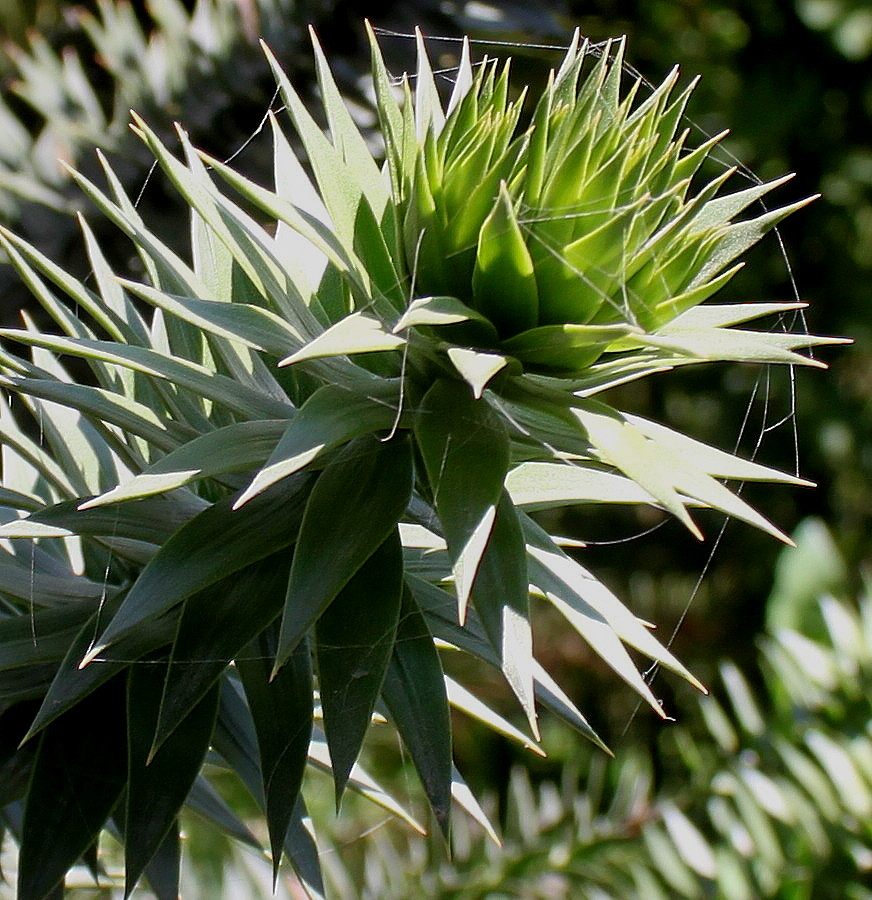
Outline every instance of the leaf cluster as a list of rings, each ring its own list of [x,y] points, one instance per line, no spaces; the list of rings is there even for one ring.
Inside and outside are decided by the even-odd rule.
[[[180,256],[145,221],[114,170],[101,155],[106,189],[79,172],[72,176],[101,213],[129,239],[145,274],[139,281],[117,277],[87,222],[81,224],[92,277],[80,281],[8,229],[0,234],[6,254],[55,326],[51,332],[32,323],[0,330],[0,385],[7,396],[0,405],[3,477],[0,571],[0,715],[10,723],[2,761],[5,821],[20,844],[19,895],[30,899],[59,893],[65,872],[81,858],[99,875],[97,847],[104,826],[124,842],[127,894],[144,874],[159,897],[177,895],[180,809],[186,803],[235,836],[252,840],[205,776],[214,769],[234,772],[265,813],[275,875],[284,851],[313,897],[324,889],[302,787],[307,766],[330,768],[338,805],[347,787],[412,820],[356,763],[368,730],[387,722],[398,733],[418,773],[436,823],[447,836],[453,799],[482,821],[484,814],[452,764],[449,708],[454,706],[523,744],[537,748],[539,706],[601,744],[583,715],[534,657],[530,604],[547,603],[661,716],[665,715],[629,652],[631,648],[702,687],[631,611],[535,520],[535,510],[578,503],[642,503],[674,514],[700,537],[690,509],[709,505],[782,538],[781,532],[721,483],[723,478],[802,482],[614,408],[595,395],[624,381],[707,360],[804,363],[796,349],[832,339],[734,329],[730,326],[793,304],[693,306],[660,328],[566,324],[558,328],[607,328],[596,359],[545,375],[529,352],[467,340],[476,327],[499,334],[487,306],[475,310],[468,293],[420,294],[413,262],[427,229],[409,231],[402,214],[421,198],[377,165],[315,41],[316,64],[329,132],[325,135],[273,56],[268,53],[295,135],[305,150],[311,178],[273,115],[274,189],[267,189],[196,149],[180,128],[181,158],[138,116],[135,130],[190,210],[190,252]],[[416,98],[401,109],[390,104],[385,67],[374,45],[374,71],[386,141],[401,134],[403,151],[423,159],[440,123],[448,133],[471,114],[466,100],[489,83],[461,78],[456,102],[440,120],[422,47]],[[443,673],[443,655],[462,652],[501,672],[528,720],[522,732]],[[582,97],[618,104],[618,86],[599,63],[574,92],[587,52],[574,43],[548,91],[567,102],[567,122]],[[471,276],[472,295],[500,253],[495,233],[511,220],[506,181],[478,232],[476,267]],[[701,206],[727,229],[738,195]],[[507,269],[507,309],[524,289]]]

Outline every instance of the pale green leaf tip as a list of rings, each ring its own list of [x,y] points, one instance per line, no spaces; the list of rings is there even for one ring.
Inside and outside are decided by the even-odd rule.
[[[702,532],[684,508],[684,514],[679,517],[682,522],[696,539],[703,542],[705,538]]]

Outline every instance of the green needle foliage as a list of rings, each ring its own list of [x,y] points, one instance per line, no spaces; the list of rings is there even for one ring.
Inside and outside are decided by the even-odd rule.
[[[116,278],[88,224],[81,223],[93,277],[80,282],[8,230],[0,238],[10,259],[58,329],[3,329],[0,374],[3,449],[0,664],[4,822],[20,844],[19,897],[57,895],[66,871],[81,858],[97,874],[99,833],[108,826],[124,843],[127,893],[145,875],[158,896],[177,896],[179,810],[185,803],[241,839],[252,839],[205,777],[216,768],[234,772],[264,810],[274,867],[284,851],[313,897],[324,892],[302,788],[306,766],[331,768],[338,803],[347,787],[412,820],[356,763],[373,721],[395,728],[416,768],[437,824],[448,835],[452,797],[483,819],[451,760],[450,704],[532,747],[538,739],[537,702],[598,744],[600,738],[532,654],[531,601],[551,605],[660,716],[665,715],[628,651],[630,647],[701,687],[651,631],[534,519],[535,511],[579,503],[644,503],[674,514],[699,538],[691,507],[712,507],[782,538],[781,532],[721,483],[725,479],[802,482],[615,408],[597,396],[613,385],[685,365],[716,360],[809,364],[795,349],[832,340],[730,327],[797,304],[698,305],[728,280],[734,259],[798,204],[738,222],[733,219],[775,184],[716,196],[729,172],[693,192],[690,181],[711,145],[687,153],[676,133],[686,97],[669,102],[674,76],[643,102],[621,92],[621,43],[593,49],[574,42],[524,128],[506,73],[463,59],[454,93],[443,113],[422,43],[415,89],[399,104],[374,41],[374,76],[388,165],[380,168],[344,104],[317,42],[314,49],[329,134],[324,134],[270,55],[292,126],[306,153],[312,179],[274,117],[275,188],[264,188],[194,149],[182,130],[180,160],[139,117],[135,129],[191,210],[190,256],[182,259],[150,229],[105,161],[106,190],[75,173],[84,194],[129,238],[145,273],[140,282]],[[442,657],[455,650],[500,670],[528,719],[529,733],[521,732],[444,675]]]

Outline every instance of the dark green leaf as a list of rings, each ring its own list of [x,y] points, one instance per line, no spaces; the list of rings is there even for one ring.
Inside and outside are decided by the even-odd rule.
[[[181,844],[179,834],[179,825],[176,821],[170,828],[165,838],[155,854],[146,867],[145,875],[152,890],[157,900],[176,900],[179,896],[179,888],[181,857]]]
[[[269,628],[248,646],[247,651],[237,662],[257,735],[266,814],[273,860],[273,874],[275,879],[281,857],[281,852],[298,797],[306,764],[313,723],[313,682],[309,644],[305,641],[300,642],[278,674],[271,681],[270,674],[277,644],[277,628]]]
[[[200,816],[231,838],[260,852],[262,848],[261,844],[202,773],[197,777],[186,801],[186,807]],[[145,875],[148,877],[148,868]]]
[[[394,531],[363,565],[331,603],[318,621],[316,629],[320,695],[335,784],[337,809],[350,773],[360,751],[391,655],[399,616],[402,590],[403,560],[398,533]]]
[[[508,494],[504,489],[498,508],[493,530],[482,560],[472,595],[472,601],[478,612],[485,630],[498,656],[503,673],[522,705],[534,735],[538,738],[534,700],[532,636],[529,620],[529,581],[526,562],[526,544],[517,513]]]
[[[261,806],[265,808],[264,785],[254,724],[241,687],[235,679],[225,678],[222,682],[218,721],[214,737],[214,747],[232,767]],[[284,848],[305,888],[313,900],[322,900],[324,889],[317,848],[312,837],[303,825],[306,809],[302,797],[298,795],[291,817],[291,823],[285,836]],[[301,658],[301,665],[305,665],[305,660]],[[258,678],[262,681],[262,673]]]
[[[30,900],[40,900],[56,887],[70,867],[91,847],[122,793],[126,779],[126,729],[123,678],[115,678],[47,728],[42,736],[27,800],[19,859],[18,896]]]
[[[424,462],[435,506],[443,527],[454,568],[456,587],[462,620],[475,577],[492,528],[509,463],[509,440],[502,420],[485,398],[475,399],[466,383],[441,379],[434,384],[423,399],[415,421],[415,434]]]
[[[154,749],[159,747],[211,688],[232,660],[279,615],[284,601],[291,555],[287,549],[261,561],[192,596],[184,602],[177,632],[172,646],[170,665],[166,675],[159,716],[152,737]]]
[[[410,593],[405,591],[395,644],[382,689],[382,695],[391,720],[399,733],[413,760],[440,828],[447,839],[450,817],[452,770],[452,742],[448,703],[441,664],[425,620]]]
[[[121,607],[86,658],[87,663],[120,638],[165,613],[191,595],[291,544],[296,539],[301,505],[306,501],[311,478],[302,473],[276,485],[239,510],[233,510],[234,498],[229,497],[219,501],[192,519],[169,538],[145,568],[128,593]]]
[[[164,659],[152,665],[144,664],[133,666],[128,677],[128,779],[125,827],[125,897],[129,896],[143,872],[177,825],[177,816],[197,776],[209,745],[217,712],[218,690],[216,685],[195,707],[152,756],[152,743],[161,707],[162,691],[170,667]]]
[[[161,647],[170,643],[175,633],[178,615],[176,610],[149,625],[149,629],[136,630],[94,659],[91,665],[81,669],[81,660],[92,648],[101,623],[117,608],[117,603],[110,602],[93,614],[76,635],[56,672],[38,713],[31,726],[28,737],[33,735],[135,661]]]
[[[21,747],[19,745],[27,730],[38,707],[37,703],[31,701],[17,704],[6,709],[0,715],[0,809],[25,795],[30,779],[37,748],[36,743],[29,743]]]
[[[0,535],[8,537],[41,537],[75,535],[134,539],[158,544],[163,542],[201,510],[203,502],[193,495],[183,498],[177,495],[171,498],[157,497],[140,500],[133,504],[111,508],[80,509],[82,499],[62,502],[33,513],[27,518],[7,523],[0,528]]]
[[[398,418],[399,384],[375,382],[355,389],[335,384],[324,385],[310,396],[276,445],[269,458],[236,503],[240,506],[276,482],[303,468],[325,450],[370,432],[390,429]]]
[[[327,466],[315,484],[306,508],[292,565],[276,663],[277,670],[302,637],[362,565],[385,540],[405,510],[412,489],[412,460],[410,443],[402,436],[384,442],[368,435],[349,443]]]
[[[136,499],[177,488],[197,479],[252,469],[264,463],[288,427],[288,419],[262,420],[236,423],[203,434],[163,457],[147,469],[102,495],[81,505],[80,510],[128,499]]]

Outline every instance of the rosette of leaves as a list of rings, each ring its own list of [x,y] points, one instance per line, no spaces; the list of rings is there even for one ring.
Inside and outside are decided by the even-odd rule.
[[[711,507],[783,536],[722,483],[722,478],[800,482],[592,398],[612,385],[681,365],[717,359],[801,363],[795,349],[828,339],[729,327],[796,304],[693,305],[724,279],[719,270],[785,212],[733,224],[732,217],[766,189],[713,198],[717,183],[689,199],[662,173],[662,191],[640,190],[624,232],[637,268],[617,268],[631,321],[614,321],[605,304],[584,323],[530,320],[518,298],[545,295],[524,230],[516,208],[535,170],[536,122],[548,121],[543,161],[555,141],[574,143],[571,159],[599,159],[590,141],[625,160],[613,217],[626,220],[625,184],[657,169],[644,150],[659,147],[667,170],[690,176],[681,146],[661,137],[679,125],[681,105],[667,105],[668,85],[636,107],[619,92],[620,46],[603,48],[590,74],[581,73],[590,53],[575,43],[526,131],[515,136],[506,78],[463,62],[447,115],[441,114],[423,46],[414,98],[398,106],[376,47],[374,70],[389,164],[381,170],[343,102],[319,47],[315,52],[329,135],[323,133],[270,55],[292,125],[308,156],[311,180],[274,116],[275,188],[264,188],[195,149],[183,131],[179,159],[140,118],[136,130],[191,210],[191,254],[181,258],[149,227],[105,160],[106,191],[80,173],[73,177],[102,213],[130,239],[145,272],[141,281],[117,278],[87,223],[81,223],[92,277],[82,283],[6,229],[3,248],[58,330],[5,329],[0,360],[0,384],[17,402],[2,405],[3,462],[0,655],[4,821],[20,843],[19,896],[50,897],[79,858],[98,871],[97,846],[104,825],[125,843],[127,893],[145,872],[159,896],[177,895],[179,809],[186,802],[238,836],[248,835],[208,785],[215,769],[234,771],[264,809],[274,867],[284,850],[313,896],[323,891],[301,785],[307,764],[331,767],[338,801],[348,785],[402,814],[356,764],[366,732],[389,722],[415,764],[438,826],[447,834],[452,799],[484,818],[451,761],[450,705],[537,750],[537,702],[598,743],[587,721],[533,656],[530,602],[550,605],[661,716],[664,712],[627,651],[632,648],[699,685],[643,623],[534,519],[537,510],[579,503],[644,503],[674,514],[699,536],[689,508]],[[464,130],[473,146],[505,143],[511,162],[469,168],[467,192],[475,198],[484,175],[492,197],[482,219],[481,198],[466,205],[479,219],[469,284],[453,281],[452,294],[421,292],[418,278],[435,279],[427,208],[443,209],[424,176],[442,139],[461,144]],[[443,669],[443,659],[458,651],[501,671],[529,721],[528,733],[503,719]],[[575,238],[552,246],[588,288]],[[564,204],[551,186],[555,220],[579,202],[574,179]],[[502,271],[507,309],[495,313],[496,271]],[[617,177],[608,164],[594,164],[610,185]]]

